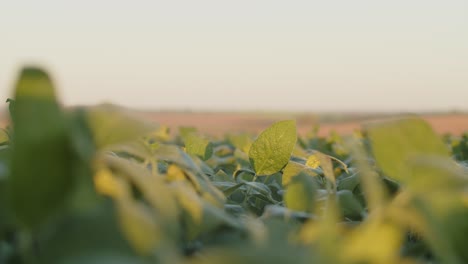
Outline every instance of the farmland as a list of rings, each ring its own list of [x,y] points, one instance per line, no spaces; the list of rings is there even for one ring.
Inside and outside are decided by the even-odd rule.
[[[117,106],[109,105],[63,109],[56,95],[56,88],[44,70],[26,67],[21,73],[8,106],[11,124],[1,129],[0,146],[0,263],[227,263],[301,263],[349,264],[372,263],[435,263],[460,264],[468,262],[466,247],[468,230],[468,136],[464,134],[467,118],[462,115],[406,116],[390,119],[379,116],[377,121],[361,123],[364,118],[354,116],[354,122],[324,122],[320,131],[312,129],[318,119],[305,115],[251,113],[245,114],[175,113],[132,113]]]
[[[317,124],[320,128],[318,135],[323,137],[328,135],[333,131],[342,135],[350,134],[359,129],[367,122],[382,120],[391,117],[405,116],[401,113],[388,113],[384,114],[372,113],[369,114],[365,113],[314,113],[260,112],[222,112],[190,111],[150,111],[134,110],[135,114],[145,120],[169,127],[171,130],[176,132],[181,127],[193,127],[203,134],[218,136],[222,136],[228,133],[235,133],[244,132],[252,134],[257,134],[267,128],[270,124],[279,120],[288,119],[293,119],[297,121],[297,129],[299,134],[304,135],[311,131]],[[417,115],[428,122],[435,131],[440,134],[446,134],[461,135],[468,130],[468,114],[464,113],[424,113]],[[4,111],[0,113],[0,127],[6,127],[7,123],[7,113]]]
[[[167,112],[143,112],[141,113],[144,118],[161,124],[169,126],[172,130],[177,131],[178,127],[185,126],[196,127],[200,132],[220,136],[232,132],[247,132],[256,134],[262,131],[266,128],[273,122],[283,119],[293,119],[297,120],[297,125],[298,133],[303,135],[310,131],[317,123],[320,127],[319,136],[325,136],[334,131],[340,134],[349,134],[360,128],[363,123],[370,121],[380,120],[390,116],[403,116],[403,114],[375,114],[371,115],[342,113],[333,114],[329,114],[281,113],[230,113],[208,112],[181,112],[169,111]],[[459,135],[468,130],[468,114],[444,113],[438,114],[421,114],[420,116],[432,126],[436,132],[443,134],[447,133],[452,134]]]

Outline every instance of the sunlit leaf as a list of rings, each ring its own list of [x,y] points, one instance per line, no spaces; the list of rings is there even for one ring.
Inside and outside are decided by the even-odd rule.
[[[157,248],[159,241],[160,243],[161,236],[159,228],[151,214],[149,209],[142,204],[135,201],[125,199],[125,200],[118,201],[117,205],[118,209],[119,218],[122,230],[125,236],[137,252],[142,255],[149,255],[156,246]]]
[[[176,181],[185,181],[186,179],[186,177],[182,169],[181,169],[177,166],[172,164],[170,165],[169,166],[166,175],[166,180],[171,181],[169,182]]]
[[[115,199],[122,199],[129,196],[129,192],[128,188],[124,182],[120,179],[114,176],[112,172],[108,169],[102,168],[97,171],[94,177],[94,181],[95,187],[98,193],[109,196]]]
[[[164,225],[165,231],[174,235],[178,232],[177,227],[173,224],[178,215],[178,208],[173,194],[165,184],[163,179],[157,176],[151,174],[151,172],[139,164],[125,159],[108,155],[107,156],[101,157],[104,164],[120,177],[124,177],[125,178],[136,186],[146,200],[159,215],[161,224]]]
[[[189,185],[183,182],[179,182],[171,186],[175,192],[175,195],[179,204],[183,208],[186,213],[183,218],[186,226],[189,239],[194,239],[201,231],[200,226],[202,222],[203,216],[203,205],[201,200],[193,188]]]
[[[399,258],[399,249],[402,243],[403,235],[400,229],[392,224],[386,223],[380,220],[369,220],[361,226],[353,231],[343,244],[345,246],[342,252],[343,259],[347,259],[351,263],[400,263]]]
[[[123,143],[124,144],[119,144],[113,145],[109,147],[109,150],[116,152],[118,155],[123,154],[130,156],[133,158],[143,161],[152,159],[154,154],[150,146],[143,141],[141,140],[135,140],[135,141]]]
[[[157,128],[157,126],[136,116],[136,114],[113,105],[100,105],[98,106],[87,108],[87,116],[90,128],[93,134],[96,146],[101,149],[118,143],[126,142],[137,139],[149,134]]]
[[[425,121],[414,117],[401,119],[368,125],[367,131],[372,147],[372,151],[380,168],[388,175],[393,178],[399,180],[404,180],[408,176],[407,163],[410,158],[421,154],[428,155],[436,155],[442,157],[449,157],[448,149],[439,137]]]
[[[335,185],[336,181],[334,172],[333,168],[332,159],[330,158],[331,157],[320,152],[315,152],[314,157],[315,155],[318,161],[319,161],[320,167],[321,167],[326,178]]]
[[[300,163],[292,161],[290,161],[283,170],[282,179],[282,184],[283,186],[287,186],[290,182],[294,176],[298,175],[299,173],[304,172],[311,176],[315,176],[319,175],[306,166]]]
[[[310,155],[307,160],[306,162],[306,166],[308,166],[315,169],[319,167],[320,165],[320,161],[318,157],[316,156],[318,155]]]
[[[0,146],[8,142],[9,141],[9,137],[6,131],[5,130],[0,128]]]
[[[190,134],[186,136],[185,136],[184,140],[187,153],[197,156],[204,160],[206,160],[212,156],[213,152],[213,147],[210,141],[200,136],[194,134]]]
[[[260,134],[258,138],[253,143],[249,151],[249,157],[253,167],[257,175],[271,175],[281,170],[288,162],[297,140],[296,124],[295,121],[281,121],[274,124]]]

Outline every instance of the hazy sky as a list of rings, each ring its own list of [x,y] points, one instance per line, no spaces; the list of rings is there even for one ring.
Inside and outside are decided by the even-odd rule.
[[[46,0],[38,1],[0,0],[0,99],[11,95],[11,88],[19,68],[25,64],[43,65],[51,72],[60,90],[60,96],[66,104],[91,104],[108,101],[139,108],[250,110],[383,110],[435,110],[468,109],[468,0],[353,0],[335,1],[251,0],[129,1],[105,0],[56,1]]]

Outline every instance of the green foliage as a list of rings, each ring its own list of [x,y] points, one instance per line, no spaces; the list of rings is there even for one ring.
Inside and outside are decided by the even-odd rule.
[[[32,68],[26,68],[21,73],[15,87],[15,109],[12,113],[12,120],[14,120],[14,137],[11,161],[11,174],[7,181],[10,206],[15,215],[21,223],[30,227],[34,227],[42,222],[66,201],[75,181],[72,176],[72,152],[65,117],[56,100],[54,87],[48,75],[40,69]]]
[[[258,138],[253,143],[249,151],[249,158],[257,175],[271,175],[281,170],[288,162],[292,152],[296,144],[297,138],[296,126],[294,121],[283,121],[276,123],[260,134]]]
[[[309,174],[301,173],[299,175],[295,176],[291,183],[288,185],[284,199],[286,207],[294,211],[298,211],[312,213],[314,212],[315,200],[316,193],[317,191],[317,187]]]
[[[468,263],[466,248],[468,229],[468,171],[466,167],[466,135],[438,137],[424,121],[414,117],[367,125],[364,132],[343,137],[333,133],[326,138],[318,137],[316,129],[309,135],[298,137],[294,121],[282,121],[274,124],[254,139],[248,134],[231,135],[215,140],[200,134],[192,128],[181,128],[178,137],[171,137],[166,127],[151,124],[137,118],[128,111],[109,105],[65,110],[60,107],[51,80],[43,70],[29,67],[22,71],[15,87],[15,100],[9,100],[12,124],[9,128],[0,130],[0,263],[309,263],[349,264],[366,263]]]
[[[449,153],[448,149],[438,136],[433,132],[431,127],[421,119],[413,118],[397,120],[391,122],[387,122],[383,124],[376,124],[368,127],[367,131],[373,149],[373,153],[380,168],[388,175],[398,180],[405,180],[407,172],[407,163],[413,158],[422,155],[435,155],[443,157],[448,157]]]
[[[211,142],[209,140],[197,135],[193,134],[190,134],[186,136],[184,140],[187,153],[197,156],[205,160],[209,159],[212,156],[213,152],[213,146]]]

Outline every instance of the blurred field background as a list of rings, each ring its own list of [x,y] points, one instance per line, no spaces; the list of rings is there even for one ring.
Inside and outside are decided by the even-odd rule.
[[[321,136],[327,136],[333,131],[343,135],[349,134],[358,129],[367,122],[406,115],[402,113],[388,113],[384,114],[372,113],[323,113],[319,114],[309,113],[251,112],[207,112],[185,111],[134,111],[144,119],[170,128],[171,133],[177,133],[179,127],[195,127],[199,131],[203,133],[215,136],[222,136],[227,133],[250,132],[248,133],[257,134],[278,120],[293,119],[297,120],[298,132],[303,135],[312,131],[317,125],[320,128],[318,134]],[[440,134],[444,134],[448,133],[458,135],[468,131],[468,113],[450,112],[452,113],[424,113],[419,115],[429,122],[436,132]],[[0,126],[5,127],[8,121],[6,110],[0,113]]]
[[[214,135],[222,135],[226,133],[232,133],[244,131],[256,134],[265,129],[274,122],[283,119],[296,119],[299,133],[304,134],[313,130],[316,125],[320,125],[319,135],[324,136],[329,135],[333,130],[340,134],[348,134],[361,127],[362,123],[386,118],[405,115],[403,114],[388,114],[356,113],[318,114],[296,113],[232,113],[200,112],[145,112],[141,114],[147,119],[169,127],[174,130],[181,126],[190,126],[195,127],[201,132]],[[441,134],[449,133],[458,135],[468,130],[468,114],[462,113],[440,113],[438,114],[422,114],[421,116],[430,123],[437,132]]]

